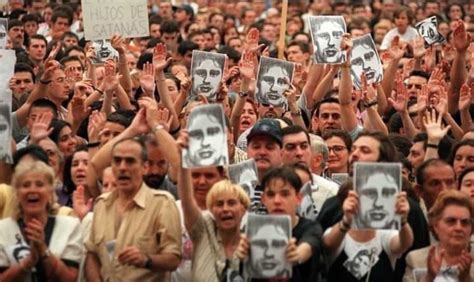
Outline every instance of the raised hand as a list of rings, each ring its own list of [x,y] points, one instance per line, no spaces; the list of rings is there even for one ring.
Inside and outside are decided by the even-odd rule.
[[[472,258],[470,254],[467,250],[463,250],[460,256],[458,257],[458,261],[457,266],[460,273],[459,274],[459,281],[469,281],[470,279],[470,271],[472,262]]]
[[[450,125],[443,127],[442,122],[442,116],[441,114],[437,115],[436,111],[430,111],[432,112],[427,111],[425,115],[423,122],[424,125],[428,136],[428,140],[440,141],[447,133],[451,127]]]
[[[85,102],[86,98],[85,94],[80,96],[78,95],[74,95],[70,103],[70,108],[72,116],[75,121],[81,121],[85,119],[89,116],[91,109],[91,108],[86,106]]]
[[[30,132],[30,141],[34,144],[36,144],[43,139],[47,138],[52,132],[54,128],[50,128],[50,124],[53,118],[53,114],[52,113],[48,111],[48,112],[41,113],[37,116],[32,125]]]
[[[399,36],[395,36],[392,41],[391,44],[390,49],[389,47],[388,51],[392,60],[400,60],[403,56],[405,52],[406,48],[406,45],[401,44]]]
[[[239,69],[241,78],[247,80],[251,80],[255,78],[256,68],[255,62],[256,56],[253,52],[244,51],[244,52],[241,59],[239,63]]]
[[[99,134],[102,129],[104,126],[106,121],[106,117],[105,113],[96,110],[94,111],[93,111],[89,117],[88,130],[88,138],[89,142],[95,142],[99,141]]]
[[[124,54],[125,52],[125,42],[121,35],[117,34],[114,34],[111,38],[111,44],[114,49],[118,51],[119,54]]]
[[[459,110],[468,110],[471,104],[471,88],[466,84],[467,83],[463,84],[460,90],[459,103]]]
[[[425,43],[423,37],[419,36],[417,36],[413,41],[412,45],[415,59],[420,59],[426,54]]]
[[[370,103],[376,100],[377,95],[376,90],[373,86],[368,84],[367,79],[365,73],[362,73],[361,78],[361,88],[363,95],[363,97],[362,98],[365,103]]]
[[[388,100],[391,104],[394,109],[398,112],[407,112],[408,93],[403,82],[399,79],[398,78],[395,82],[395,87],[396,91],[395,95],[395,99],[389,97]]]
[[[418,95],[417,100],[417,111],[419,112],[425,112],[428,106],[428,98],[429,94],[428,93],[428,89],[427,85],[423,85],[421,90]]]
[[[153,51],[153,65],[157,73],[163,71],[168,65],[171,61],[172,59],[171,57],[167,59],[167,49],[165,44],[161,43],[160,43],[155,46],[155,47]]]
[[[80,185],[79,185],[73,193],[73,209],[75,213],[81,220],[86,216],[88,212],[92,210],[93,199],[91,198],[87,200],[85,198],[85,190],[84,186]]]
[[[121,75],[115,73],[115,64],[109,61],[106,61],[104,66],[105,72],[103,80],[103,88],[105,92],[109,92],[115,90],[119,85],[119,80],[121,76]]]
[[[44,71],[41,77],[41,80],[44,81],[51,81],[54,71],[60,68],[60,63],[51,58],[47,58],[45,62]]]
[[[141,86],[149,96],[153,97],[153,95],[155,88],[155,70],[152,63],[147,62],[143,65],[143,69],[140,75],[139,81]]]
[[[466,51],[469,47],[471,41],[471,37],[469,33],[466,30],[464,22],[462,20],[458,20],[455,24],[455,27],[453,33],[453,37],[452,41],[453,43],[453,47],[458,51]]]
[[[62,47],[62,45],[61,41],[57,41],[55,45],[51,51],[50,52],[48,56],[45,61],[45,64],[48,59],[53,60],[55,59]]]
[[[306,83],[308,75],[308,71],[305,69],[303,65],[299,64],[295,64],[295,68],[293,80],[294,84],[300,89],[304,89],[303,88]]]
[[[260,37],[260,33],[258,29],[256,28],[251,28],[248,32],[245,38],[244,43],[244,49],[248,51],[255,52],[258,48],[258,42]]]
[[[191,88],[191,80],[184,72],[180,71],[175,75],[180,82],[181,89],[180,87],[180,93],[184,94],[186,95],[189,91]]]

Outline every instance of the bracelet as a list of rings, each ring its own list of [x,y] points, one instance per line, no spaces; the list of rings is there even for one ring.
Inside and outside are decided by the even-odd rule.
[[[297,117],[301,116],[301,111],[299,110],[296,112],[290,112],[291,116],[293,117]]]
[[[104,95],[104,91],[103,91],[99,89],[94,87],[94,90],[101,94],[102,95]]]
[[[366,108],[369,108],[373,106],[378,104],[378,103],[375,99],[374,101],[367,103],[364,105]]]
[[[339,228],[341,232],[346,233],[349,231],[350,227],[350,225],[349,225],[342,220],[339,223]]]
[[[440,146],[437,144],[433,144],[427,143],[426,147],[428,148],[432,148],[436,149]]]
[[[94,148],[100,146],[100,142],[92,142],[94,143],[89,143],[87,144],[87,148]]]
[[[401,227],[404,227],[408,222],[406,218],[405,218],[401,220]]]
[[[41,79],[38,81],[42,84],[48,85],[48,84],[52,82],[52,80],[45,80]]]
[[[162,129],[166,128],[161,124],[159,124],[157,125],[156,126],[152,128],[152,132],[155,133],[159,130]]]
[[[351,64],[343,64],[342,63],[341,68],[349,68],[350,69],[351,68]]]
[[[248,93],[244,92],[238,92],[238,96],[242,98],[244,98],[248,96]]]

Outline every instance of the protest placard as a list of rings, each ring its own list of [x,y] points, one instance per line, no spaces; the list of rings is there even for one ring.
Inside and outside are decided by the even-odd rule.
[[[144,37],[149,35],[147,0],[104,0],[100,1],[90,0],[84,0],[82,2],[84,29],[85,38],[89,40],[110,39],[113,34],[119,34],[126,38],[135,37]]]

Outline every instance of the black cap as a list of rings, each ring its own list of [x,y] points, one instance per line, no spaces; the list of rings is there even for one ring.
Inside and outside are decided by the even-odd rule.
[[[189,5],[187,4],[183,4],[183,5],[175,7],[174,6],[175,10],[174,8],[175,11],[182,10],[183,10],[187,13],[185,14],[191,15],[191,18],[195,17],[194,16],[194,12],[193,8]]]
[[[280,145],[281,148],[282,144],[282,134],[280,124],[277,120],[273,119],[265,118],[257,122],[252,128],[247,136],[247,144],[249,144],[250,143],[252,138],[256,136],[264,135],[270,137]]]

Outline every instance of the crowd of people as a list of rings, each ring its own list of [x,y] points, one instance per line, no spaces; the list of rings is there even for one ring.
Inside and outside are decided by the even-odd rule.
[[[2,10],[8,24],[4,32],[0,20],[0,41],[16,53],[16,64],[6,89],[0,89],[0,98],[11,95],[11,105],[0,105],[0,143],[0,164],[0,281],[440,281],[473,281],[474,157],[474,56],[474,5],[468,1],[402,0],[347,1],[341,0],[290,1],[284,10],[281,1],[148,0],[149,37],[130,38],[114,33],[105,44],[85,40],[80,1],[10,0]],[[242,171],[238,181],[230,181],[228,166],[242,163],[253,159]],[[348,56],[362,46],[375,44],[376,52],[362,53],[358,61]],[[371,164],[365,178],[352,178],[363,163]],[[266,216],[257,227],[247,225],[254,213]],[[207,104],[218,104],[204,115],[193,114]],[[312,16],[334,16],[310,26]],[[284,215],[289,221],[291,231],[274,218]],[[311,206],[301,208],[306,191]],[[264,279],[247,277],[249,273],[264,274]],[[379,56],[382,73],[375,72]],[[430,43],[423,39],[426,34],[434,38]],[[369,228],[356,228],[361,222]],[[388,173],[383,167],[396,168]]]

